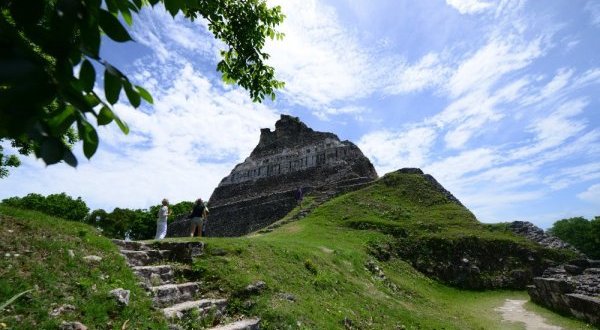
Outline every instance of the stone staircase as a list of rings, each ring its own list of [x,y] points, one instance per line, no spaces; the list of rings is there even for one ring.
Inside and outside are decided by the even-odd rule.
[[[199,241],[193,242],[163,242],[145,243],[133,241],[113,240],[127,260],[129,266],[140,279],[140,283],[152,298],[154,307],[161,310],[170,323],[169,329],[185,329],[185,322],[190,322],[190,318],[199,324],[218,324],[218,326],[206,329],[219,330],[252,330],[259,329],[260,320],[255,318],[239,320],[225,325],[220,324],[224,318],[227,300],[222,298],[207,298],[202,296],[201,291],[202,282],[188,282],[178,283],[176,276],[179,266],[190,263],[194,257],[200,257],[204,248],[204,243]]]

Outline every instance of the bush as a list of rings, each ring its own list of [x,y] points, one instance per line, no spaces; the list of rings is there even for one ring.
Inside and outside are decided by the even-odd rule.
[[[74,199],[64,193],[56,194],[52,194],[45,197],[39,194],[31,193],[21,198],[17,197],[13,197],[2,200],[3,204],[14,207],[25,209],[38,211],[49,215],[59,217],[67,220],[78,221],[84,221],[89,211],[89,209],[84,201],[79,197]]]
[[[128,209],[116,208],[110,213],[100,209],[94,211],[87,217],[86,222],[102,230],[104,235],[111,238],[139,240],[150,239],[154,238],[156,227],[156,221],[160,205],[156,205],[146,209]],[[172,213],[168,220],[170,223],[175,219],[187,216],[192,209],[193,203],[184,201],[170,206]]]
[[[553,235],[572,245],[592,259],[600,259],[600,216],[596,216],[593,220],[588,220],[582,217],[578,217],[563,219],[555,222],[549,232]]]
[[[156,225],[155,216],[148,210],[135,209],[137,210],[115,208],[110,214],[101,209],[93,211],[87,218],[87,222],[102,230],[104,235],[108,237],[121,239],[128,238],[133,240],[150,239],[154,237]]]

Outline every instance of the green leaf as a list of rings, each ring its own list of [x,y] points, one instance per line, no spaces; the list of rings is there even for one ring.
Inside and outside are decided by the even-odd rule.
[[[185,0],[163,0],[166,9],[170,12],[173,17],[177,14],[179,10],[183,10],[185,7]]]
[[[62,110],[56,111],[57,113],[56,115],[49,119],[47,123],[52,133],[57,136],[62,136],[66,131],[70,127],[71,127],[76,119],[75,113],[75,109],[70,105],[66,105]]]
[[[127,25],[131,26],[133,22],[132,17],[130,11],[130,7],[131,3],[127,0],[116,0],[117,2],[118,7],[121,13],[123,18],[127,24]]]
[[[117,124],[121,130],[124,134],[128,134],[129,133],[129,129],[128,125],[119,118],[120,117],[115,116],[114,119]]]
[[[111,105],[116,103],[118,101],[120,92],[122,87],[122,82],[120,77],[110,72],[107,68],[104,75],[104,83],[105,95],[107,100]]]
[[[84,154],[89,160],[93,156],[97,149],[99,143],[99,139],[96,131],[92,125],[84,120],[79,122],[78,128],[78,132],[81,140],[83,140],[83,148]]]
[[[136,85],[135,87],[141,97],[142,98],[150,104],[153,104],[153,99],[151,95],[147,90],[140,86]]]
[[[95,59],[99,59],[99,51],[101,38],[100,35],[100,30],[95,19],[90,19],[90,21],[82,25],[80,31],[81,31],[82,51],[88,56]]]
[[[92,92],[93,93],[87,93],[89,94],[85,95],[85,98],[90,106],[92,107],[96,107],[99,103],[100,105],[100,101],[97,95],[96,94]]]
[[[65,87],[62,93],[64,100],[68,102],[81,112],[91,112],[94,110],[92,105],[84,93],[80,85],[72,83],[71,85]],[[76,82],[75,80],[72,82]]]
[[[63,159],[65,149],[66,149],[62,142],[58,138],[48,137],[50,138],[45,138],[42,142],[40,146],[40,156],[44,161],[48,165],[54,164],[58,162]]]
[[[116,17],[104,9],[100,9],[98,14],[99,24],[102,29],[109,37],[115,41],[119,42],[123,42],[127,41],[132,40],[129,34],[122,25]]]
[[[129,7],[136,12],[137,12],[142,8],[143,4],[142,0],[131,0],[133,1],[128,4],[132,5]],[[133,7],[133,8],[130,7],[134,6]]]
[[[121,13],[124,20],[127,24],[128,26],[132,26],[133,22],[133,20],[130,12],[128,11],[122,11]]]
[[[89,92],[93,89],[95,81],[96,74],[93,66],[87,59],[85,60],[84,60],[81,66],[80,71],[79,78],[83,85],[82,86],[84,91]]]
[[[113,121],[115,117],[115,116],[113,112],[109,107],[105,106],[103,107],[102,107],[97,117],[97,121],[98,125],[106,125]]]
[[[130,102],[135,108],[139,107],[141,102],[140,95],[138,92],[133,89],[131,84],[129,83],[125,83],[124,86],[125,91],[128,98]]]
[[[63,159],[64,162],[73,167],[77,167],[78,163],[78,162],[71,150],[67,149],[65,149]]]
[[[108,10],[111,13],[117,14],[118,12],[118,2],[123,0],[105,0],[105,3]]]

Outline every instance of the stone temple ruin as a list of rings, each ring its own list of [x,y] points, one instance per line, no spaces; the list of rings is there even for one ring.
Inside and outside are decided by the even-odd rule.
[[[206,236],[240,236],[265,227],[282,218],[296,206],[295,193],[299,187],[305,194],[309,192],[334,194],[338,192],[356,189],[377,178],[377,174],[373,166],[356,145],[348,141],[341,141],[334,133],[317,132],[308,127],[296,117],[281,115],[272,133],[269,128],[262,129],[259,142],[248,158],[243,163],[236,165],[229,175],[223,179],[213,193],[209,200],[210,216],[206,228]],[[182,220],[169,225],[168,236],[188,236],[189,220]]]

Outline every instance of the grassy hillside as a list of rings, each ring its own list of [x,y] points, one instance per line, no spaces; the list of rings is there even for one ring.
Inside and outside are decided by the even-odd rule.
[[[93,228],[87,225],[51,217],[38,212],[17,210],[0,205],[0,305],[15,295],[25,291],[29,291],[0,312],[0,329],[56,329],[64,321],[78,321],[92,329],[166,329],[166,324],[161,315],[152,310],[150,301],[116,248],[109,239],[103,237]],[[123,288],[131,290],[130,304],[126,307],[120,307],[107,293],[115,288]],[[98,262],[83,260],[88,255],[100,256],[102,260]],[[59,313],[61,306],[63,311]]]
[[[467,291],[447,286],[418,272],[415,267],[435,268],[444,260],[454,260],[454,250],[466,241],[490,242],[534,252],[536,258],[551,255],[523,239],[478,223],[472,214],[462,206],[451,202],[420,175],[395,173],[364,189],[338,197],[318,207],[306,218],[280,227],[271,233],[237,238],[202,238],[206,243],[206,251],[186,272],[187,279],[201,281],[205,296],[229,296],[229,315],[260,316],[262,329],[522,329],[521,325],[504,323],[494,308],[501,306],[505,299],[528,299],[524,291]],[[167,325],[150,309],[150,303],[113,245],[90,227],[45,216],[38,213],[19,211],[0,206],[0,251],[11,256],[0,259],[0,303],[21,291],[34,289],[0,314],[0,330],[3,322],[13,329],[55,328],[62,320],[78,320],[92,329],[164,329]],[[120,309],[106,294],[117,286],[132,290],[132,301],[129,307]],[[539,312],[551,317],[553,323],[569,329],[586,329],[583,323],[558,316],[541,308],[533,307]],[[75,305],[76,309],[56,317],[48,316],[49,312],[63,304]],[[100,264],[87,264],[81,257],[90,254],[103,256]],[[263,280],[267,287],[261,291],[246,290],[247,285]],[[189,323],[189,329],[201,329],[201,324]],[[69,257],[68,250],[74,250],[75,257]],[[179,238],[170,240],[184,241],[190,238]],[[419,256],[414,261],[408,254]],[[300,211],[296,208],[288,217]],[[305,203],[312,203],[309,195]]]
[[[196,278],[204,282],[206,291],[226,292],[233,296],[230,312],[261,316],[264,329],[448,329],[519,329],[519,326],[502,323],[500,317],[493,309],[501,305],[506,298],[528,299],[523,291],[490,291],[484,292],[464,291],[446,286],[425,276],[399,257],[398,249],[410,239],[415,241],[435,236],[450,241],[468,237],[478,237],[481,241],[494,240],[529,248],[538,249],[523,239],[509,234],[492,232],[489,227],[478,223],[472,214],[462,206],[450,202],[420,175],[393,174],[383,178],[372,186],[334,199],[318,208],[305,219],[285,225],[268,234],[236,238],[206,238],[207,250],[205,256],[194,263],[192,271]],[[265,281],[267,289],[259,294],[252,294],[243,288],[256,281]],[[569,329],[585,328],[582,323],[557,317]]]

